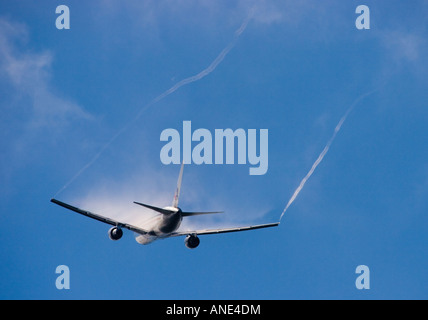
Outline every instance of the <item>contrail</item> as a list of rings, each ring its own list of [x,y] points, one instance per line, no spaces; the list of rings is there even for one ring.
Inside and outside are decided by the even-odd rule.
[[[205,77],[215,70],[219,64],[223,61],[226,56],[235,45],[240,36],[246,28],[253,15],[253,9],[241,25],[235,32],[232,40],[220,53],[212,62],[209,66],[197,74],[184,79],[165,91],[141,108],[136,117],[131,120],[114,135],[100,150],[95,156],[72,177],[55,195],[55,197],[65,189],[87,169],[94,163],[113,142],[119,136],[136,121],[140,118],[144,111],[155,104],[182,87],[193,82],[198,81]]]
[[[290,206],[295,200],[307,181],[311,176],[317,167],[321,162],[329,150],[329,149],[345,121],[350,113],[354,108],[361,100],[377,91],[378,90],[373,90],[363,95],[356,99],[353,103],[348,109],[335,128],[334,132],[332,136],[329,140],[321,153],[316,160],[307,174],[302,180],[287,204],[282,213],[279,220],[281,220],[283,216]]]
[[[216,67],[220,64],[236,43],[237,40],[246,28],[252,16],[251,12],[250,15],[246,18],[242,24],[235,32],[233,40],[226,46],[209,66],[205,69],[195,75],[182,80],[166,91],[151,101],[144,109],[155,103],[156,103],[177,90],[178,89],[183,86],[199,80],[203,78],[209,74],[216,69]],[[137,117],[139,117],[143,110],[142,109]]]

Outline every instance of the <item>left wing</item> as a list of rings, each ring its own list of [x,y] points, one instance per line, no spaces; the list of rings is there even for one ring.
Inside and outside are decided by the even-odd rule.
[[[275,223],[263,224],[259,225],[243,227],[226,228],[220,229],[207,229],[191,231],[175,232],[170,234],[169,236],[172,237],[176,236],[193,235],[199,235],[216,234],[234,232],[244,231],[272,227],[278,226],[281,223],[277,222]]]
[[[107,217],[102,216],[73,206],[55,199],[51,199],[51,203],[52,202],[65,208],[91,218],[117,227],[125,228],[140,234],[144,235],[148,233],[148,231],[132,225],[114,220]]]

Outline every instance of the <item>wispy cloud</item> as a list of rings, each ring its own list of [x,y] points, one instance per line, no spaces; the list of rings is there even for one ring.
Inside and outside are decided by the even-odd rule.
[[[76,121],[93,119],[91,115],[83,109],[83,107],[58,92],[53,83],[52,63],[54,59],[52,52],[48,51],[36,51],[29,45],[31,35],[26,25],[0,17],[0,74],[1,92],[0,108],[2,112],[0,119],[1,132],[0,144],[2,151],[0,158],[0,174],[5,185],[7,180],[12,177],[15,171],[31,161],[34,153],[43,154],[43,149],[47,150],[59,137],[63,137],[68,127]]]
[[[400,67],[404,64],[411,63],[418,63],[422,58],[426,59],[427,47],[427,40],[421,35],[414,31],[389,30],[379,33],[379,38],[384,50],[384,55],[388,58],[388,62],[393,62],[396,67]]]
[[[29,124],[34,127],[49,126],[60,127],[70,120],[78,118],[88,119],[92,117],[79,105],[63,97],[57,93],[50,83],[51,74],[50,70],[53,58],[51,51],[37,52],[25,48],[29,36],[26,25],[15,23],[0,17],[0,74],[4,80],[10,84],[18,95],[26,97],[30,99],[31,109],[31,121]]]

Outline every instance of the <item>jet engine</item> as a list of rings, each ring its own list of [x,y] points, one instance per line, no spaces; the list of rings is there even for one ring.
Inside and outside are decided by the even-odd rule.
[[[195,235],[187,235],[185,239],[185,244],[187,248],[192,249],[197,248],[200,243],[200,242],[199,238]]]
[[[120,240],[123,235],[123,232],[121,228],[117,227],[113,227],[109,229],[108,234],[110,239],[114,241]]]

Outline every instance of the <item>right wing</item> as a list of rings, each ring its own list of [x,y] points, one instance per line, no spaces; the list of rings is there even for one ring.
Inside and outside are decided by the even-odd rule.
[[[137,233],[144,235],[148,233],[149,232],[138,227],[125,223],[120,222],[91,212],[83,210],[65,203],[55,199],[51,199],[51,203],[52,202],[65,208],[73,211],[83,215],[99,221],[115,226],[128,229]]]
[[[169,235],[172,237],[177,236],[191,235],[189,234],[199,235],[216,234],[234,232],[244,231],[258,229],[272,227],[278,226],[280,222],[276,222],[276,223],[263,224],[259,225],[243,227],[226,228],[218,229],[206,229],[191,231],[175,232]]]

